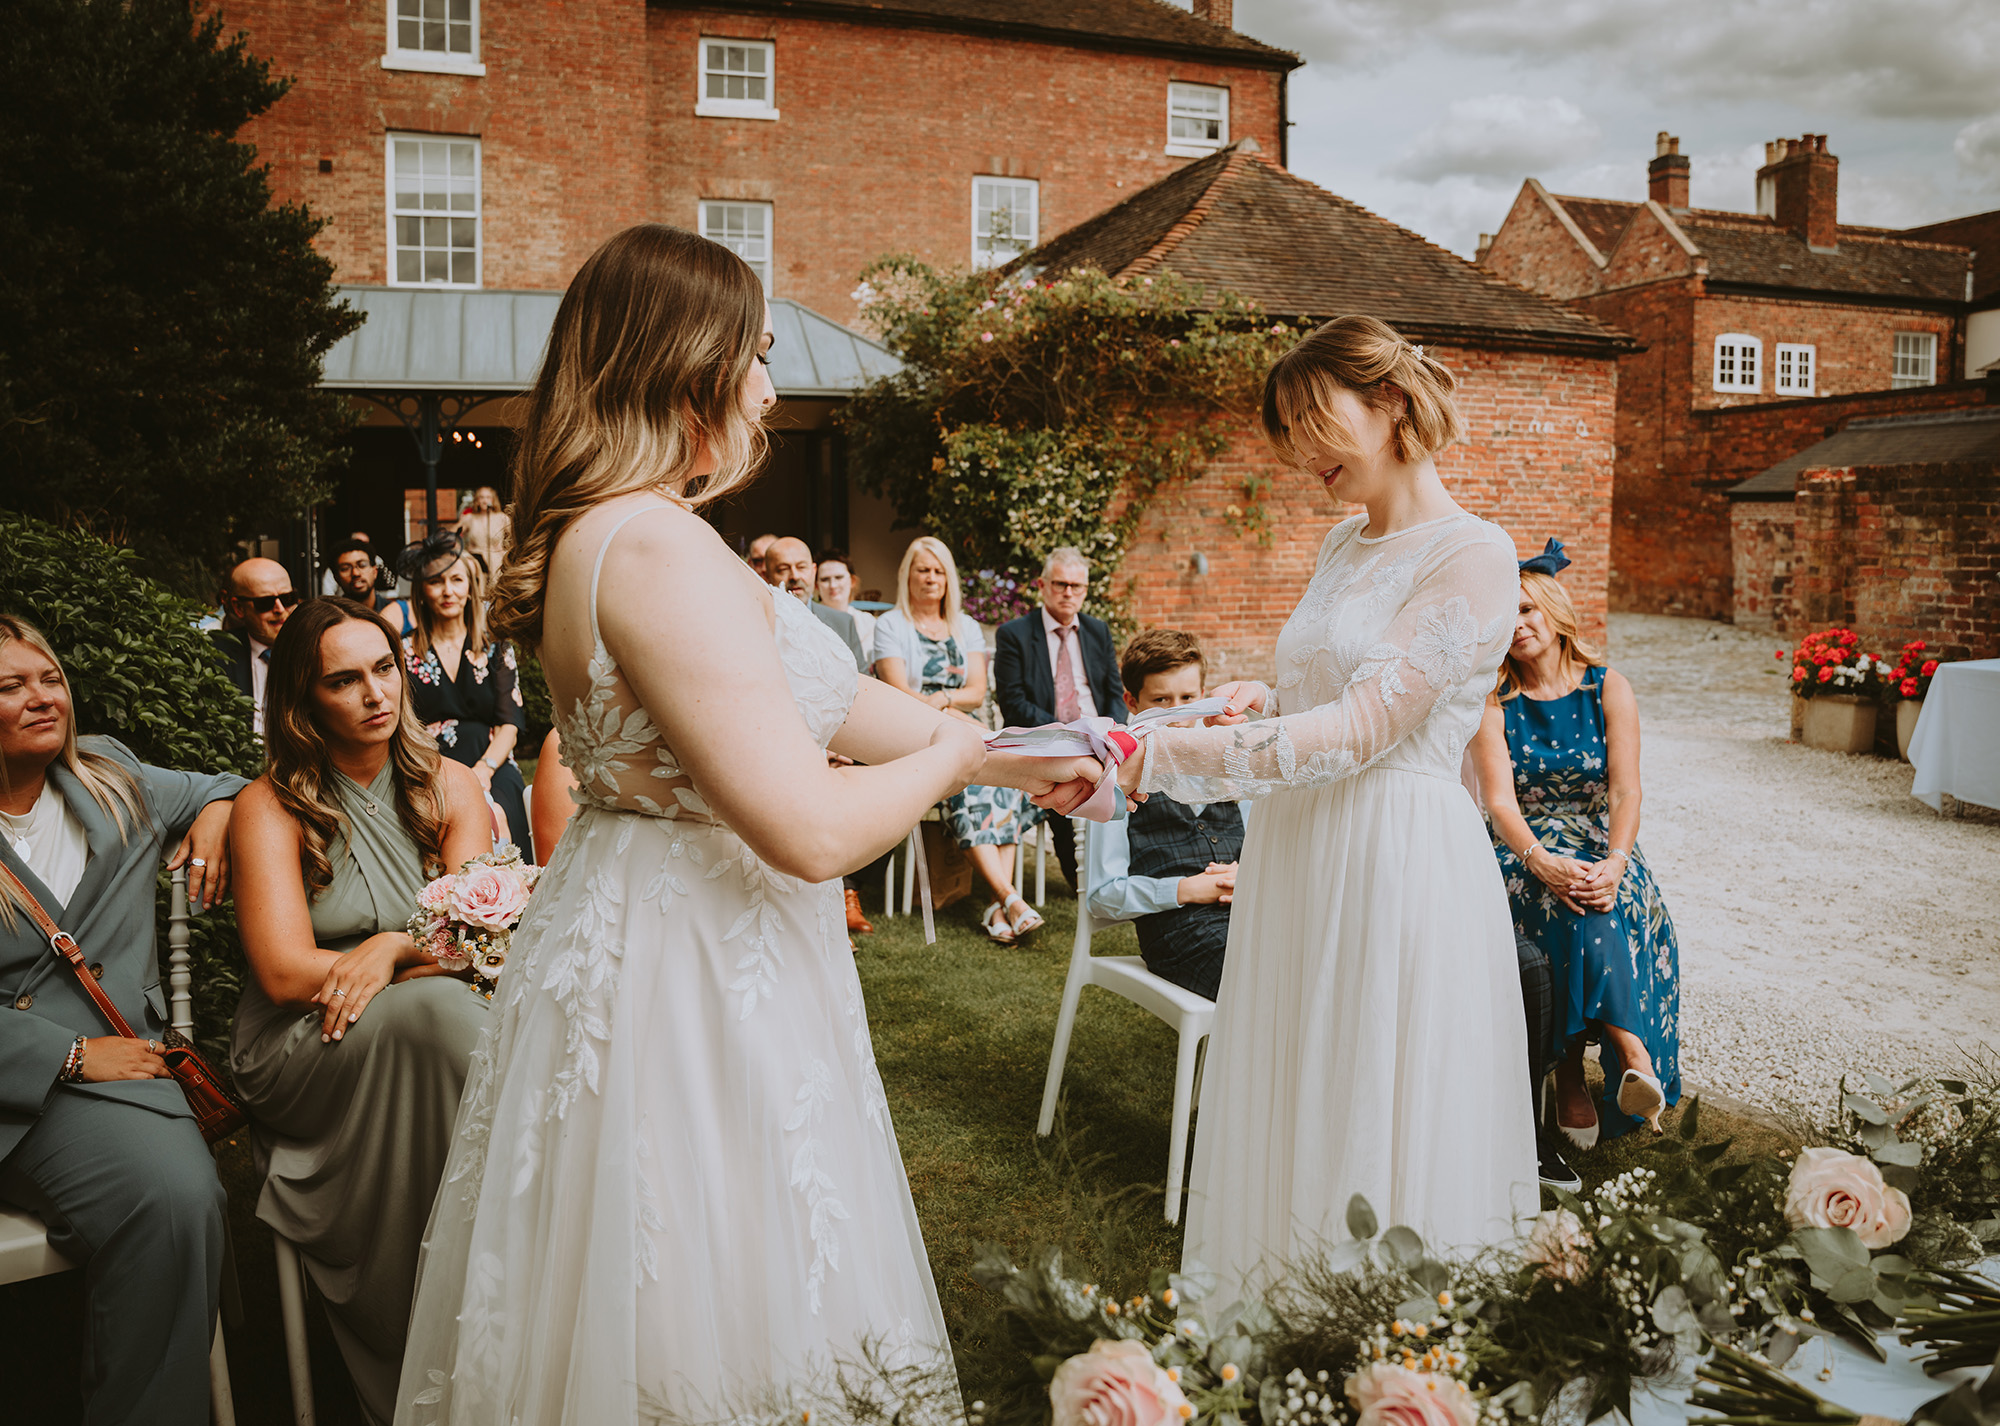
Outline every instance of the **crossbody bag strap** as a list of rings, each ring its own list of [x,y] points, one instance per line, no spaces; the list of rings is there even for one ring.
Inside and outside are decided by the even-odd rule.
[[[59,928],[22,881],[4,863],[0,863],[0,878],[25,904],[31,916],[55,953],[67,960],[82,987],[117,1034],[129,1038],[139,1038],[90,972],[79,945],[73,936]]]

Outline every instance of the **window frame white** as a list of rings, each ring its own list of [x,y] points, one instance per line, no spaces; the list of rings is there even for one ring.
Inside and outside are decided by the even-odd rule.
[[[385,51],[380,61],[382,69],[483,77],[487,70],[481,58],[480,0],[469,0],[471,47],[469,55],[404,48],[400,42],[399,8],[404,0],[384,0],[386,12],[386,38]]]
[[[1712,389],[1717,392],[1735,394],[1758,394],[1762,392],[1763,362],[1763,345],[1760,338],[1746,333],[1728,332],[1716,336],[1712,349]],[[1724,344],[1732,346],[1731,358],[1734,375],[1730,381],[1724,381]],[[1746,350],[1752,354],[1753,371],[1747,383],[1742,378],[1743,355]]]
[[[1780,396],[1809,397],[1816,395],[1817,361],[1815,344],[1775,343],[1772,366],[1773,392]]]
[[[696,99],[695,112],[696,116],[776,121],[781,117],[776,98],[776,41],[703,34],[699,37],[696,49]],[[708,51],[711,44],[758,50],[763,53],[765,62],[764,78],[768,90],[765,100],[713,98],[708,97]],[[729,70],[716,71],[726,76]]]
[[[974,270],[985,270],[1002,266],[1036,247],[1039,242],[1040,203],[1039,180],[995,174],[974,174],[971,188],[971,262]],[[1030,230],[1026,240],[1017,251],[997,258],[990,249],[981,251],[982,238],[990,242],[994,235],[980,231],[982,214],[991,210],[980,202],[982,185],[1007,185],[1025,188],[1029,194]]]
[[[742,253],[725,237],[716,237],[709,229],[710,208],[735,208],[760,211],[764,219],[762,239],[765,254],[761,262],[763,270],[759,275],[768,297],[772,292],[776,269],[775,256],[775,219],[774,206],[771,202],[762,200],[723,198],[698,199],[695,231],[736,251],[755,270],[760,266],[758,261]]]
[[[477,136],[415,132],[395,130],[385,134],[385,188],[387,267],[387,286],[410,290],[433,289],[467,291],[482,289],[484,272],[483,143]],[[396,200],[396,146],[399,141],[470,144],[472,151],[473,206],[469,213],[459,210],[400,210]],[[397,276],[398,239],[397,222],[400,217],[470,218],[474,225],[473,260],[474,276],[471,282],[404,281]]]
[[[1938,384],[1937,363],[1938,339],[1935,332],[1898,331],[1893,334],[1892,347],[1892,389],[1906,389]],[[1906,375],[1900,370],[1906,356],[1919,357],[1927,368],[1924,376]],[[1903,351],[1905,341],[1924,344],[1921,353]]]
[[[1228,145],[1230,141],[1230,91],[1228,87],[1187,81],[1170,81],[1167,87],[1167,140],[1164,152],[1169,156],[1192,157],[1206,156]],[[1200,90],[1220,96],[1220,138],[1214,142],[1176,137],[1173,131],[1174,121],[1179,118],[1209,118],[1213,116],[1192,111],[1182,112],[1183,106],[1176,103],[1176,90]]]

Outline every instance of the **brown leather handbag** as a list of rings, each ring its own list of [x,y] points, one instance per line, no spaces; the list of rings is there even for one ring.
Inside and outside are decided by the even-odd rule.
[[[214,1070],[180,1031],[170,1028],[161,1036],[162,1054],[170,1075],[178,1082],[205,1140],[213,1144],[246,1124],[245,1112]],[[20,879],[2,863],[0,876],[24,903],[54,951],[68,961],[80,984],[118,1036],[140,1039],[93,976],[74,937],[60,929]]]

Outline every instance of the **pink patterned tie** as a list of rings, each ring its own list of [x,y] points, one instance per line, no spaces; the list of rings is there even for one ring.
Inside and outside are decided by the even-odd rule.
[[[1056,694],[1056,712],[1058,722],[1068,723],[1081,716],[1080,701],[1077,690],[1072,659],[1071,642],[1077,632],[1074,624],[1057,628],[1058,646],[1054,674]]]

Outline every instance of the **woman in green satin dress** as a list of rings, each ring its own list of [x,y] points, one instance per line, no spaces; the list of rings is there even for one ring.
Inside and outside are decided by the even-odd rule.
[[[491,849],[491,820],[471,771],[441,757],[409,706],[398,642],[382,617],[349,601],[323,600],[301,607],[274,646],[265,717],[270,769],[241,795],[233,832],[241,932],[251,972],[236,1015],[231,1056],[234,1078],[253,1119],[263,1184],[257,1216],[298,1249],[327,1309],[365,1417],[386,1424],[393,1411],[421,1239],[444,1165],[471,1052],[487,1018],[487,1001],[462,980],[443,973],[403,930],[425,881]]]

